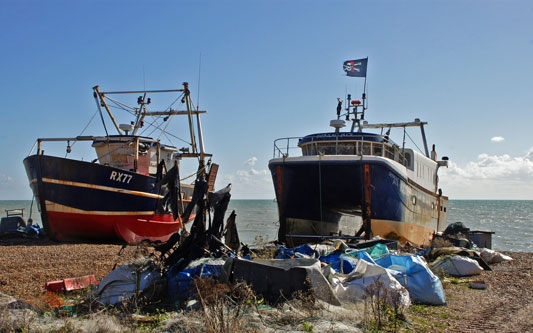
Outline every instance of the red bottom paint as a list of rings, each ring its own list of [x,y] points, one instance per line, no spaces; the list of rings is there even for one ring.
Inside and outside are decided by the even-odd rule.
[[[54,212],[48,211],[48,221],[53,237],[59,241],[68,241],[84,239],[105,240],[122,240],[130,244],[136,244],[144,240],[166,242],[172,234],[180,230],[183,225],[179,217],[175,222],[171,214],[151,215],[107,215]]]

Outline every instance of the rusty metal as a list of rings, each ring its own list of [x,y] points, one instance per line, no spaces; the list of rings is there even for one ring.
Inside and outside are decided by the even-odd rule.
[[[363,219],[363,225],[365,229],[365,238],[369,240],[372,236],[371,223],[371,184],[370,165],[366,164],[364,166],[364,180],[365,196],[364,201],[365,203]]]

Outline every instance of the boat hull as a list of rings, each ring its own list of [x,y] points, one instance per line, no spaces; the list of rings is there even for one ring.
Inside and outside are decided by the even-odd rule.
[[[363,210],[366,210],[371,223],[372,234],[387,238],[419,244],[428,243],[433,233],[445,227],[443,210],[447,205],[447,199],[418,186],[409,180],[394,161],[378,157],[366,157],[362,159],[358,156],[315,156],[278,159],[271,160],[269,164],[273,179],[280,220],[279,241],[287,241],[285,235],[354,235],[362,225]]]
[[[171,235],[182,227],[182,222],[179,218],[175,220],[170,212],[158,208],[163,197],[154,177],[94,163],[42,155],[31,155],[24,160],[25,169],[38,205],[45,230],[51,238],[60,241],[86,240],[99,241],[121,241],[132,244],[138,243],[144,240],[165,242]]]

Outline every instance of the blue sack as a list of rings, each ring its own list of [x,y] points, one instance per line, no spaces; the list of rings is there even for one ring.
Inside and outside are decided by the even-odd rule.
[[[303,254],[303,255],[312,257],[314,256],[318,256],[318,253],[312,248],[308,244],[304,244],[295,248],[286,248],[286,247],[282,245],[279,247],[279,251],[277,257],[276,255],[276,259],[289,259],[297,257],[299,257],[298,254]]]
[[[337,250],[325,256],[320,257],[319,260],[322,262],[329,263],[329,264],[339,259],[342,254],[343,254],[342,252]]]
[[[360,260],[364,260],[373,264],[377,264],[376,263],[370,255],[370,254],[365,251],[358,251],[358,259]]]
[[[411,298],[414,302],[422,304],[441,305],[446,304],[444,291],[440,280],[429,268],[420,256],[407,256],[393,255],[389,255],[376,261],[377,264],[388,269],[393,275],[408,291]]]
[[[294,251],[295,250],[291,249],[284,247],[286,246],[280,245],[278,254],[276,257],[276,259],[290,259],[294,257]]]
[[[222,275],[223,265],[202,264],[179,272],[176,271],[177,264],[171,268],[168,273],[167,288],[168,294],[173,301],[183,301],[197,294],[196,289],[192,281],[200,277],[204,277],[209,276],[216,279]]]
[[[351,257],[345,256],[341,256],[336,260],[332,262],[331,263],[331,267],[336,271],[340,273],[347,274],[351,273],[355,268],[357,264],[358,260]]]

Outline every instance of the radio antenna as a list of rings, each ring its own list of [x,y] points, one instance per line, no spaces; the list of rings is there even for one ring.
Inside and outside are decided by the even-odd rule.
[[[143,79],[143,83],[144,91],[146,91],[146,83],[145,76],[145,72],[144,63],[142,66]]]
[[[201,73],[202,55],[200,51],[199,60],[198,78],[197,99],[197,103],[196,104],[197,108],[197,112],[199,109],[199,103],[200,89]]]

